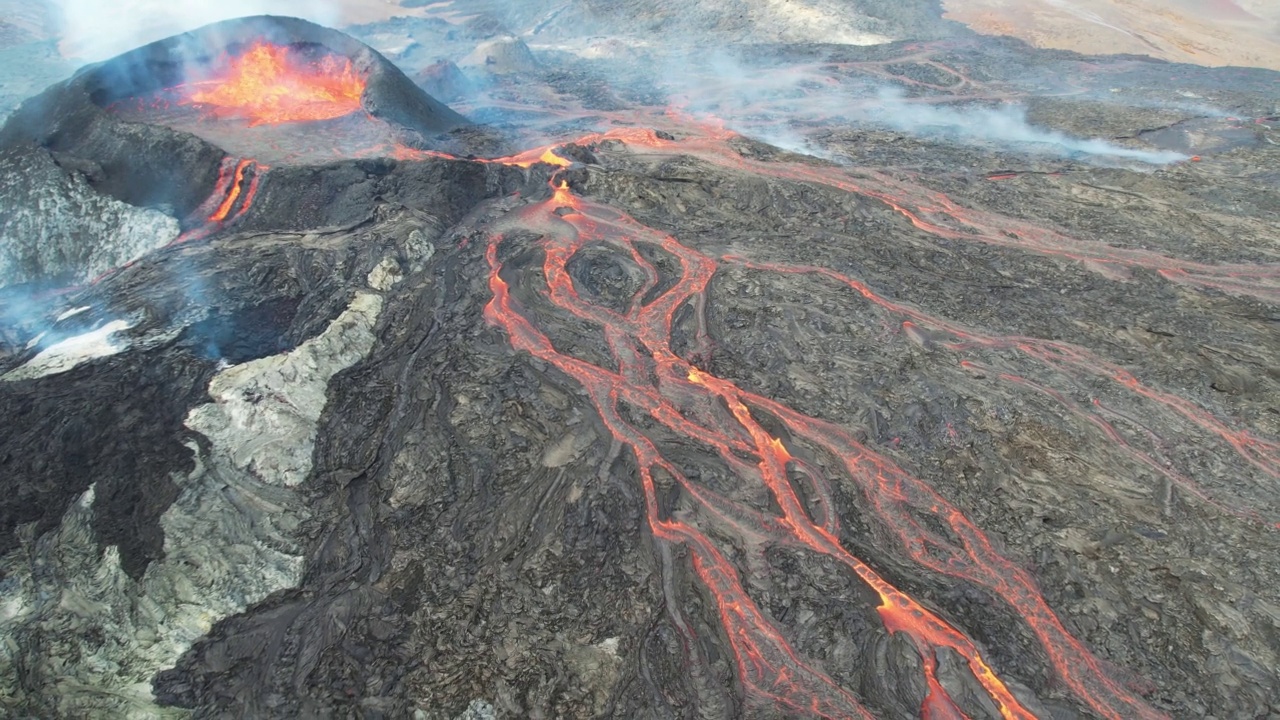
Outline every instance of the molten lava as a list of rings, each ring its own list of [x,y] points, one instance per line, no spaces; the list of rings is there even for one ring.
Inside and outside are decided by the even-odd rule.
[[[740,677],[750,694],[807,715],[831,718],[871,717],[858,698],[800,655],[748,594],[740,570],[713,538],[742,537],[741,548],[771,543],[804,548],[839,562],[880,597],[876,611],[887,632],[907,636],[919,653],[925,688],[919,704],[922,718],[966,716],[937,675],[940,653],[958,655],[1003,719],[1033,717],[964,632],[890,583],[843,544],[829,482],[790,452],[790,447],[816,449],[839,459],[846,476],[862,489],[871,511],[896,540],[904,554],[923,568],[985,589],[1021,617],[1059,679],[1083,705],[1104,718],[1163,718],[1066,629],[1026,571],[1001,554],[978,526],[936,490],[837,425],[806,415],[708,372],[672,350],[672,324],[678,309],[692,307],[697,325],[691,359],[710,341],[703,316],[709,280],[725,264],[768,273],[804,274],[845,285],[898,322],[907,338],[960,355],[960,367],[1048,396],[1091,425],[1123,453],[1210,506],[1280,529],[1256,512],[1220,501],[1121,434],[1117,421],[1145,430],[1140,420],[1095,400],[1087,407],[1046,384],[985,365],[1012,351],[1048,371],[1044,377],[1108,380],[1221,440],[1265,476],[1280,477],[1280,445],[1232,428],[1186,400],[1144,384],[1125,369],[1070,344],[1026,337],[985,334],[877,295],[866,283],[825,268],[704,255],[616,210],[576,195],[560,180],[547,200],[519,211],[513,225],[537,232],[547,299],[554,308],[600,330],[614,363],[602,366],[562,352],[513,297],[498,250],[510,238],[504,231],[490,235],[487,253],[493,298],[484,311],[489,322],[503,329],[513,344],[581,383],[618,447],[633,454],[653,537],[688,549],[695,572],[715,599]],[[577,141],[625,140],[632,152],[682,152],[716,164],[877,198],[926,232],[1068,257],[1098,268],[1135,266],[1155,269],[1168,280],[1272,298],[1276,269],[1205,265],[1097,243],[1062,243],[1051,232],[1023,225],[1014,239],[996,232],[1001,220],[875,173],[859,183],[837,169],[745,159],[724,145],[725,134],[706,129],[683,141],[671,141],[642,130],[621,129]],[[568,270],[568,262],[589,243],[613,247],[641,268],[646,279],[624,313],[598,305],[579,294]],[[666,456],[623,410],[635,411],[673,432],[709,446],[740,482],[742,497],[711,490]],[[655,296],[659,271],[637,248],[643,244],[664,251],[680,262],[674,284]],[[671,482],[689,499],[692,511],[677,518],[660,510],[658,484]],[[569,164],[552,146],[496,161],[523,167],[539,162],[563,167]],[[808,478],[813,507],[807,507],[793,486],[791,470]],[[773,499],[774,512],[762,512],[742,498],[753,496],[758,487]],[[988,231],[971,234],[954,229],[953,224]],[[783,429],[789,439],[768,432],[765,425]]]
[[[262,177],[269,167],[249,159],[237,160],[228,156],[223,159],[216,182],[210,195],[196,210],[188,220],[192,226],[173,242],[180,243],[205,239],[236,221],[249,210],[256,195]]]
[[[223,200],[213,214],[209,216],[208,220],[213,223],[222,223],[228,218],[232,207],[242,191],[242,186],[245,172],[251,161],[241,160],[238,164],[231,184]],[[219,185],[221,185],[222,176],[220,179]]]
[[[214,77],[182,86],[185,93],[179,103],[197,106],[216,117],[239,117],[249,120],[249,126],[327,120],[344,116],[362,109],[361,99],[366,83],[349,59],[327,55],[318,59],[310,58],[290,47],[258,42],[240,55],[230,60],[225,70]]]
[[[1139,417],[1093,398],[1089,404],[1072,399],[1098,384],[1109,384],[1234,450],[1241,459],[1268,479],[1280,478],[1280,444],[1230,426],[1184,398],[1146,384],[1122,367],[1066,342],[983,332],[876,293],[867,282],[831,269],[728,255],[709,256],[602,203],[578,195],[556,174],[549,198],[523,207],[486,238],[491,298],[483,311],[488,322],[504,331],[514,349],[529,353],[579,383],[619,450],[629,452],[643,496],[647,526],[664,551],[683,545],[694,572],[712,599],[747,694],[810,717],[870,718],[865,701],[800,653],[748,591],[747,574],[733,556],[745,547],[788,546],[831,559],[879,598],[874,610],[885,631],[908,639],[919,655],[923,687],[916,699],[922,718],[966,717],[961,697],[953,696],[939,676],[941,657],[957,657],[985,696],[982,701],[1007,720],[1033,717],[971,637],[938,612],[910,596],[869,564],[843,536],[830,479],[803,458],[818,453],[835,459],[838,474],[860,490],[867,509],[897,551],[920,568],[982,589],[1017,616],[1040,648],[1056,680],[1097,717],[1154,720],[1163,717],[1066,628],[1026,570],[1004,554],[964,512],[931,486],[835,423],[811,417],[697,366],[710,343],[705,315],[710,279],[722,269],[801,275],[847,288],[914,342],[954,355],[958,366],[978,376],[1043,395],[1093,428],[1118,451],[1209,506],[1280,529],[1272,518],[1213,496],[1141,442],[1156,449],[1161,443]],[[1052,230],[962,206],[943,195],[882,173],[746,158],[732,149],[728,130],[703,125],[681,140],[633,127],[580,137],[580,145],[622,140],[634,154],[688,155],[715,165],[879,200],[921,231],[946,239],[989,244],[1072,260],[1121,282],[1132,267],[1153,270],[1170,282],[1270,300],[1280,296],[1280,266],[1208,265],[1064,236]],[[571,260],[587,245],[603,245],[630,259],[646,277],[623,312],[580,295],[568,268]],[[192,237],[203,238],[233,222],[251,206],[264,165],[227,159]],[[516,286],[582,326],[597,331],[613,362],[598,364],[559,349],[531,311],[517,300]],[[737,480],[735,489],[713,490],[673,459],[631,418],[638,417],[708,448]],[[519,272],[505,272],[500,248],[515,242],[533,242],[541,253],[543,286],[528,283]],[[572,165],[555,144],[487,162],[520,167]],[[683,357],[673,347],[673,322],[681,309],[692,309],[695,347]],[[678,262],[668,286],[641,248],[663,252]],[[200,97],[248,84],[244,70],[254,47],[222,83]],[[687,507],[679,514],[664,510],[659,495],[667,485],[676,488]],[[442,153],[396,147],[395,156],[406,161],[450,157]],[[242,111],[258,123],[334,117],[265,115]],[[288,64],[287,50],[259,56]],[[768,512],[748,498],[771,497]],[[352,89],[350,109],[359,107],[359,91]],[[803,478],[805,492],[797,491],[792,473]],[[349,66],[327,77],[352,77]],[[694,631],[677,619],[688,642]]]
[[[697,321],[696,345],[708,343],[704,314],[707,286],[721,263],[612,208],[576,196],[564,181],[552,183],[552,197],[519,211],[513,224],[538,233],[548,300],[555,308],[601,330],[615,367],[601,366],[561,352],[513,297],[498,251],[509,236],[501,232],[490,235],[486,254],[492,299],[484,310],[488,321],[504,330],[513,346],[553,366],[581,384],[619,448],[631,451],[643,491],[648,525],[657,541],[686,546],[696,573],[714,598],[742,681],[752,695],[810,716],[828,718],[871,718],[859,698],[799,655],[747,592],[739,571],[712,537],[752,537],[745,545],[776,544],[802,547],[842,564],[880,597],[877,612],[887,632],[908,636],[920,655],[925,688],[919,711],[926,718],[966,717],[959,704],[938,679],[938,658],[944,650],[960,657],[1003,719],[1014,720],[1035,717],[1013,694],[964,633],[890,583],[843,545],[828,483],[789,452],[787,442],[765,430],[764,418],[785,429],[794,443],[826,451],[841,460],[848,477],[863,489],[873,511],[897,537],[909,557],[928,569],[986,588],[1016,611],[1042,645],[1055,672],[1082,703],[1104,718],[1163,718],[1119,681],[1063,626],[1026,572],[996,551],[984,533],[938,492],[833,424],[810,417],[699,368],[672,350],[673,319],[680,307],[692,307]],[[711,447],[745,488],[762,487],[774,499],[775,513],[763,513],[738,499],[703,486],[659,450],[658,445],[625,415],[624,408],[632,408],[672,431]],[[577,294],[567,263],[591,242],[614,247],[641,267],[647,279],[624,313],[598,305]],[[672,286],[649,300],[658,283],[658,271],[637,248],[642,244],[662,250],[678,259],[680,270]],[[658,484],[673,481],[696,509],[679,519],[661,511]],[[860,289],[861,283],[822,269],[756,264],[735,257],[721,260],[778,272],[824,273]],[[811,478],[819,510],[808,510],[787,475],[792,468]],[[533,152],[510,159],[515,163],[535,157]]]

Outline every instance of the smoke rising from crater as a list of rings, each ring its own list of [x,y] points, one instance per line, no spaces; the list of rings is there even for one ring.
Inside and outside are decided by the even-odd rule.
[[[342,18],[342,13],[333,0],[182,0],[166,2],[162,0],[125,0],[119,3],[105,3],[98,0],[53,0],[57,9],[61,51],[67,57],[84,62],[97,62],[148,43],[211,23],[238,17],[266,14],[293,16],[332,26]]]

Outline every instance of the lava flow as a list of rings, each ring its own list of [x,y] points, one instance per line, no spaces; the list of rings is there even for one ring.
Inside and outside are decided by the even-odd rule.
[[[198,107],[216,117],[237,117],[246,119],[251,126],[325,120],[341,117],[362,109],[361,100],[366,80],[356,72],[350,59],[327,55],[317,58],[309,58],[293,48],[259,41],[228,62],[226,69],[213,77],[190,83],[179,88],[184,93],[179,103]]]
[[[1107,718],[1154,718],[1162,716],[1122,685],[1063,627],[1026,572],[998,553],[984,534],[964,514],[924,482],[912,476],[835,425],[806,416],[694,366],[671,348],[676,311],[691,306],[696,317],[695,345],[708,342],[703,314],[708,283],[719,267],[715,260],[617,211],[577,196],[561,181],[549,199],[521,210],[505,227],[536,231],[550,304],[600,331],[617,369],[598,365],[558,350],[527,310],[515,301],[499,255],[508,233],[491,234],[486,252],[493,298],[484,310],[488,321],[504,330],[515,348],[528,352],[581,383],[617,444],[633,453],[644,494],[648,525],[659,542],[683,545],[690,554],[694,570],[714,598],[743,683],[751,695],[811,715],[833,718],[872,716],[855,695],[801,657],[748,594],[737,568],[712,538],[738,537],[738,549],[772,545],[803,548],[839,562],[880,596],[877,612],[888,632],[905,634],[920,654],[925,683],[919,711],[927,718],[967,716],[936,675],[941,652],[949,651],[961,657],[993,708],[1004,718],[1035,717],[1014,695],[965,634],[897,588],[843,546],[829,483],[793,456],[787,446],[813,448],[839,458],[849,478],[859,485],[877,517],[894,534],[907,554],[924,567],[986,588],[1019,614],[1043,647],[1058,677],[1093,711]],[[570,261],[587,244],[613,246],[641,268],[646,279],[623,314],[580,297],[567,269]],[[676,434],[713,450],[740,482],[732,497],[708,488],[664,455],[656,442],[629,418],[628,410],[644,415]],[[659,273],[639,247],[658,248],[678,259],[680,271],[672,286],[648,299],[659,288]],[[817,511],[807,508],[787,473],[794,470],[808,477]],[[667,511],[659,493],[674,483],[689,511]],[[775,513],[763,513],[745,498],[771,496]],[[789,441],[769,432],[765,426],[786,428]]]
[[[875,171],[863,171],[858,178],[843,168],[745,158],[725,142],[736,134],[716,124],[701,124],[683,141],[660,136],[649,130],[630,127],[587,136],[576,141],[582,145],[620,139],[635,153],[690,155],[720,166],[790,181],[815,184],[877,200],[907,219],[915,228],[944,239],[989,244],[1073,260],[1111,280],[1125,281],[1133,267],[1151,270],[1170,282],[1266,300],[1280,299],[1280,266],[1263,264],[1237,265],[1208,264],[1170,257],[1142,249],[1120,248],[1100,242],[1068,237],[1056,231],[973,208],[963,207],[944,195]],[[908,336],[938,339],[937,346],[956,352],[985,352],[1011,350],[1052,372],[1073,380],[1078,391],[1087,392],[1084,380],[1094,379],[1112,383],[1224,443],[1268,481],[1280,480],[1280,443],[1231,427],[1186,399],[1148,386],[1124,369],[1078,346],[1019,336],[991,336],[877,295],[867,284],[823,268],[752,262],[744,259],[726,258],[763,271],[817,274],[847,285],[877,306],[893,315]],[[1187,477],[1127,442],[1116,444],[1121,451],[1140,464],[1161,470],[1160,474],[1191,495],[1227,512],[1280,530],[1280,523],[1273,517],[1261,517],[1257,511],[1214,498]],[[1061,393],[1043,393],[1100,429],[1109,440],[1117,434],[1113,423],[1102,417],[1108,411],[1098,402],[1090,410],[1069,403]],[[1016,382],[1017,374],[1000,372],[996,377],[1035,390],[1036,382]],[[546,155],[549,150],[533,150],[516,157],[526,160]],[[974,368],[981,363],[972,357],[959,360],[963,367]],[[1151,435],[1140,422],[1124,420],[1145,435]]]
[[[251,206],[263,175],[269,168],[250,159],[237,160],[226,156],[220,165],[218,178],[210,195],[196,210],[191,220],[192,227],[177,238],[174,242],[179,243],[203,239],[222,229],[245,214]]]
[[[1154,435],[1129,412],[1111,408],[1099,399],[1083,405],[1042,379],[1005,372],[1010,357],[1022,357],[1056,378],[1104,380],[1226,443],[1248,464],[1268,477],[1280,477],[1280,445],[1235,429],[1188,401],[1145,384],[1123,368],[1067,343],[985,334],[877,295],[866,283],[824,268],[706,255],[616,210],[574,194],[562,180],[552,184],[552,197],[518,211],[489,236],[486,252],[492,296],[484,317],[505,332],[513,344],[580,383],[616,444],[634,457],[650,531],[663,547],[682,546],[715,605],[741,681],[750,695],[802,713],[826,718],[872,717],[862,700],[798,652],[747,590],[737,556],[769,547],[801,548],[837,562],[879,597],[876,613],[887,632],[908,637],[921,658],[923,692],[916,700],[924,718],[966,717],[975,700],[958,697],[938,676],[942,656],[960,657],[991,711],[1005,718],[1034,718],[967,634],[898,588],[844,545],[831,482],[802,458],[815,454],[836,458],[842,474],[859,489],[867,510],[902,554],[924,569],[982,589],[1012,610],[1039,644],[1055,676],[1085,706],[1105,718],[1162,718],[1068,631],[1045,600],[1030,574],[998,551],[980,528],[940,493],[838,425],[809,416],[704,370],[672,348],[676,313],[691,308],[695,324],[693,358],[709,345],[704,315],[710,278],[724,265],[762,272],[810,275],[841,283],[899,321],[903,334],[919,343],[954,352],[965,369],[1047,396],[1095,428],[1120,451],[1211,506],[1249,516],[1213,498],[1185,476],[1123,435],[1118,424]],[[621,139],[637,153],[683,153],[726,167],[849,192],[881,201],[925,232],[944,238],[970,240],[1072,259],[1121,282],[1127,267],[1150,268],[1173,282],[1264,298],[1276,297],[1279,272],[1275,267],[1207,265],[1095,242],[1070,241],[1053,231],[959,206],[941,195],[871,171],[855,179],[841,169],[743,158],[726,143],[734,134],[722,128],[704,127],[682,142],[644,130],[624,129],[580,138],[579,145]],[[614,363],[597,364],[558,349],[530,309],[515,298],[540,291],[504,275],[503,244],[524,241],[531,229],[544,259],[545,303],[597,330]],[[569,272],[570,261],[588,244],[615,248],[642,270],[645,279],[622,312],[581,297]],[[711,451],[738,482],[732,490],[712,489],[663,453],[658,442],[633,419],[637,414]],[[262,168],[246,160],[226,165],[207,207],[207,229],[216,230],[248,209]],[[523,167],[572,164],[550,146],[487,162]],[[675,283],[665,283],[642,248],[662,251],[679,261]],[[405,150],[401,159],[427,159],[445,154]]]

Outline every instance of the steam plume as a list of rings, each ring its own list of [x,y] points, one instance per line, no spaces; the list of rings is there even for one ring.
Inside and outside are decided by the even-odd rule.
[[[1125,147],[1100,139],[1074,138],[1060,131],[1036,127],[1029,122],[1025,107],[1008,105],[999,107],[979,106],[959,107],[905,102],[903,93],[894,89],[880,91],[877,104],[871,107],[868,118],[899,130],[919,135],[940,135],[960,141],[979,141],[1013,145],[1029,151],[1063,155],[1090,155],[1132,160],[1153,164],[1163,164],[1187,159],[1186,155],[1170,151],[1154,151]]]
[[[668,57],[667,87],[675,104],[691,112],[712,114],[743,134],[791,151],[822,155],[808,144],[803,132],[775,118],[802,125],[815,123],[840,125],[841,121],[880,126],[920,136],[973,144],[991,144],[1021,152],[1072,157],[1087,157],[1099,162],[1125,160],[1159,165],[1188,159],[1178,152],[1138,149],[1119,145],[1103,139],[1074,137],[1061,131],[1035,126],[1028,120],[1026,108],[1019,105],[967,105],[910,100],[900,88],[871,82],[834,82],[815,68],[752,67],[721,52],[698,59],[688,56]]]
[[[210,23],[237,17],[265,14],[294,16],[332,26],[342,18],[334,0],[121,0],[117,2],[103,2],[99,0],[52,0],[58,9],[62,53],[70,58],[85,62],[99,61],[148,43]]]

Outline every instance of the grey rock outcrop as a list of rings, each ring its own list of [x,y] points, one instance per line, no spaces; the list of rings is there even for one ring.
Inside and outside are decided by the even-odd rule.
[[[0,165],[0,286],[59,278],[79,283],[127,263],[174,240],[179,234],[178,221],[157,210],[135,207],[95,191],[81,174],[64,171],[47,151],[35,149],[12,150]]]

